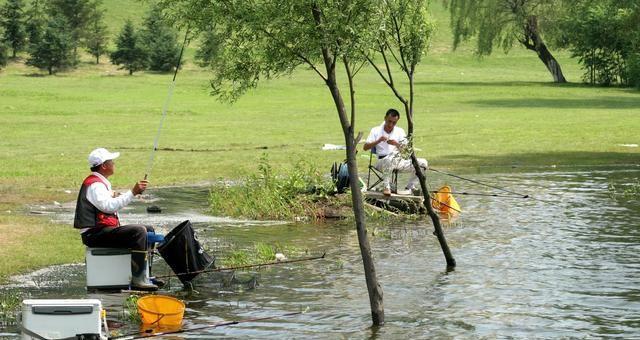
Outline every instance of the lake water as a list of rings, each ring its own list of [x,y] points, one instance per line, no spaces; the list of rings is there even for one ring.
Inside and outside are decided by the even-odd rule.
[[[377,234],[371,239],[378,275],[384,291],[386,323],[382,328],[371,328],[369,304],[355,229],[352,224],[343,222],[321,224],[253,222],[206,216],[207,188],[169,188],[152,191],[146,202],[137,203],[123,215],[124,223],[151,222],[166,230],[185,219],[191,219],[203,245],[219,258],[224,258],[232,249],[253,247],[254,242],[294,246],[312,255],[327,252],[326,259],[278,266],[235,274],[203,274],[196,280],[195,293],[182,292],[174,279],[169,292],[186,301],[185,329],[216,322],[277,315],[309,309],[304,314],[205,330],[172,336],[171,338],[382,338],[541,338],[640,337],[640,199],[609,195],[608,184],[621,188],[640,178],[640,168],[587,171],[566,171],[473,175],[474,179],[502,186],[543,200],[460,195],[456,197],[463,209],[462,215],[444,230],[458,266],[447,272],[444,259],[430,223],[426,219],[390,224],[380,221],[368,225]],[[4,292],[20,291],[34,298],[101,298],[111,319],[117,320],[126,294],[87,294],[84,287],[84,264],[53,267],[16,279],[16,283],[1,288]],[[429,179],[433,184],[450,183],[457,191],[492,192],[470,183],[437,175]],[[55,208],[53,218],[70,222],[70,209]],[[164,207],[162,215],[147,215],[143,210],[152,203]],[[0,328],[0,337],[17,338],[17,327]],[[157,265],[158,272],[168,272],[165,266]],[[134,330],[131,325],[124,325],[123,332]]]

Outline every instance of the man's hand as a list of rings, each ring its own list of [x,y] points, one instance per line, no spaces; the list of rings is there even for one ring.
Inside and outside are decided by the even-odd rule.
[[[121,193],[117,192],[113,191],[115,192],[112,192],[112,197],[115,198],[121,195]]]
[[[134,196],[142,193],[146,190],[148,183],[148,181],[146,180],[141,180],[136,183],[132,189],[132,192]]]
[[[378,144],[382,142],[388,141],[388,138],[387,137],[383,135],[384,136],[380,136],[377,141],[376,144]]]
[[[387,139],[387,143],[390,145],[396,146],[397,148],[401,148],[402,146],[398,141],[394,140],[390,140],[392,139],[388,140]]]

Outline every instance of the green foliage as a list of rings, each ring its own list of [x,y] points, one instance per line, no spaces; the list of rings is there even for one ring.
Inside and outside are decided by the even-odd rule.
[[[276,253],[281,253],[288,257],[299,256],[304,253],[300,248],[293,246],[284,246],[279,243],[269,244],[262,242],[257,242],[249,249],[235,249],[221,261],[223,267],[235,267],[263,263],[274,262],[276,259]]]
[[[133,22],[127,21],[119,35],[116,42],[117,48],[110,56],[112,63],[116,65],[122,65],[121,69],[125,69],[128,70],[130,75],[139,70],[143,70],[146,66],[148,62],[148,55],[141,42],[138,35],[134,30]]]
[[[224,39],[215,58],[205,60],[201,58],[201,63],[212,69],[213,77],[211,83],[213,95],[224,101],[234,101],[248,90],[256,87],[259,81],[291,73],[297,66],[304,65],[313,67],[319,75],[319,70],[325,66],[335,69],[335,63],[344,57],[355,58],[362,57],[362,51],[375,41],[374,37],[378,34],[381,24],[378,1],[366,0],[327,2],[320,3],[309,0],[291,0],[275,2],[254,2],[241,0],[204,2],[188,0],[171,1],[164,0],[159,2],[162,8],[166,9],[176,22],[190,20],[201,33],[211,31],[211,25],[215,22],[215,32]],[[324,55],[334,61],[328,61],[329,65],[324,64]],[[320,16],[317,20],[314,13]]]
[[[298,217],[320,218],[318,200],[326,197],[328,192],[333,191],[333,184],[319,173],[311,163],[304,161],[297,162],[291,170],[281,175],[275,173],[265,153],[260,160],[258,167],[258,173],[245,178],[241,184],[231,185],[222,184],[214,186],[210,192],[210,205],[212,214],[257,219],[283,219],[292,220]]]
[[[101,0],[49,0],[48,3],[49,10],[52,16],[60,16],[65,18],[69,28],[74,56],[74,64],[77,60],[77,49],[81,44],[85,34],[88,30],[88,26],[92,19],[96,7],[99,7]]]
[[[207,67],[209,62],[217,59],[220,53],[221,46],[225,38],[217,31],[213,27],[209,28],[201,34],[201,42],[199,47],[195,54],[195,58],[198,63],[201,67]]]
[[[73,47],[70,33],[69,35],[66,20],[62,17],[52,17],[48,22],[43,37],[37,44],[32,47],[31,55],[27,61],[27,65],[35,66],[43,70],[48,70],[50,75],[68,67],[73,65],[74,59],[71,53]]]
[[[17,53],[24,48],[26,41],[26,37],[24,19],[24,5],[21,0],[8,0],[0,9],[0,28],[4,28],[4,33],[1,40],[3,42],[12,49],[12,55],[15,59]]]
[[[5,66],[6,66],[8,57],[7,54],[7,49],[5,45],[1,42],[0,43],[0,69]]]
[[[623,1],[595,1],[587,0],[581,2],[562,20],[563,34],[563,39],[570,48],[573,57],[577,57],[585,70],[583,77],[584,81],[594,84],[609,85],[617,83],[626,85],[630,83],[628,72],[634,70],[633,56],[640,51],[636,49],[640,30],[634,9],[626,6]],[[631,69],[626,68],[631,60]],[[638,6],[634,8],[638,11]]]
[[[26,12],[27,21],[25,27],[28,39],[29,45],[29,51],[33,50],[40,42],[45,28],[46,22],[46,18],[44,12],[43,6],[40,0],[34,0],[31,2],[31,6]]]
[[[135,294],[131,294],[124,300],[123,305],[122,320],[125,321],[131,322],[139,325],[142,321],[141,316],[138,310],[137,302],[141,296]]]
[[[635,182],[621,188],[618,187],[611,183],[610,183],[608,187],[610,196],[612,197],[621,196],[627,198],[640,198],[640,179],[636,179]]]
[[[96,58],[96,64],[99,64],[100,56],[107,53],[108,35],[107,27],[104,22],[104,10],[101,6],[101,0],[95,0],[90,9],[89,19],[87,25],[85,33],[84,31],[85,41],[85,45],[89,53]]]
[[[4,325],[8,325],[13,324],[16,320],[16,315],[20,310],[21,305],[23,298],[22,293],[16,292],[4,291],[0,291],[0,329]]]
[[[148,13],[144,21],[144,27],[141,33],[141,41],[148,54],[148,68],[155,71],[171,71],[176,67],[180,52],[180,48],[177,41],[177,33],[167,23],[163,18],[161,9],[157,6],[153,6]]]

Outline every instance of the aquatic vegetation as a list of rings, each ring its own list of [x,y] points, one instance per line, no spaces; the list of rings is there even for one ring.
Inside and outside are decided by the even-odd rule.
[[[17,292],[0,291],[0,329],[4,325],[11,325],[16,323],[16,314],[20,309],[21,304],[23,297],[21,293]]]
[[[136,294],[131,294],[125,299],[123,303],[122,320],[125,321],[134,323],[139,324],[141,323],[141,317],[138,310],[137,306],[137,302],[140,296]]]
[[[258,173],[247,177],[238,185],[219,184],[210,189],[210,206],[212,214],[257,219],[273,219],[300,220],[303,216],[316,220],[324,218],[323,207],[331,199],[330,195],[334,190],[333,183],[322,175],[310,162],[301,160],[296,163],[293,168],[280,174],[276,174],[269,162],[267,154],[263,154],[258,165]]]
[[[613,197],[618,196],[622,196],[628,198],[640,198],[640,179],[636,179],[635,181],[629,185],[622,187],[618,187],[611,183],[608,185],[609,195]]]
[[[294,246],[284,246],[278,243],[274,244],[269,244],[261,242],[254,243],[252,248],[246,249],[237,249],[232,251],[229,255],[224,257],[221,262],[223,267],[232,267],[243,266],[252,264],[272,262],[276,261],[276,253],[281,253],[288,257],[296,257],[306,253],[302,249]]]

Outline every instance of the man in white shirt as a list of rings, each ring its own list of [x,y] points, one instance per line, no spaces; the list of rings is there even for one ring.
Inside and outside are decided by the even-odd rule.
[[[406,143],[406,135],[404,130],[396,125],[400,118],[399,112],[394,109],[389,109],[386,113],[382,124],[371,129],[370,133],[364,144],[364,151],[371,150],[378,158],[375,167],[383,172],[383,194],[390,195],[391,191],[389,177],[392,170],[397,170],[403,172],[410,172],[411,174],[409,181],[406,187],[407,190],[414,190],[418,181],[413,165],[410,159],[402,159],[400,156],[400,151],[403,147],[403,143]],[[428,165],[426,160],[422,158],[418,158],[418,162],[425,171]]]
[[[153,290],[159,288],[149,281],[147,266],[147,231],[153,231],[152,227],[140,225],[120,225],[118,211],[129,204],[135,196],[141,194],[146,188],[149,183],[145,180],[137,182],[132,189],[121,195],[114,192],[108,179],[115,171],[115,165],[114,160],[119,157],[119,153],[112,153],[102,147],[91,151],[88,159],[91,173],[82,183],[78,197],[74,221],[74,227],[81,230],[81,236],[84,244],[91,247],[129,248],[132,252],[132,286],[139,289]]]

